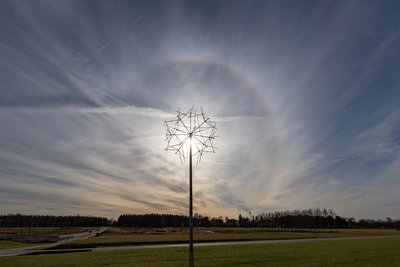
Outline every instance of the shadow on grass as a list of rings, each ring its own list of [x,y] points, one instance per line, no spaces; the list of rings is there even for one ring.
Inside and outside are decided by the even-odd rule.
[[[190,252],[189,255],[189,262],[188,266],[190,267],[194,267],[195,266],[194,263],[194,252]]]

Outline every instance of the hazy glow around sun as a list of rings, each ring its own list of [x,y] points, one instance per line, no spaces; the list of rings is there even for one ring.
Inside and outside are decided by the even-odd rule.
[[[178,109],[176,118],[164,122],[167,131],[166,136],[167,146],[166,150],[172,150],[179,156],[182,162],[188,157],[197,156],[197,163],[199,163],[204,153],[215,153],[215,148],[213,143],[216,136],[216,122],[212,120],[204,114],[202,107],[201,112],[197,112],[193,107],[186,111],[182,112]],[[192,148],[191,155],[190,152],[190,148]]]

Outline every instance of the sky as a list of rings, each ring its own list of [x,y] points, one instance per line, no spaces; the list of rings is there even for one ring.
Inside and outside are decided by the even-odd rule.
[[[217,123],[216,153],[204,155],[200,164],[193,165],[194,211],[203,215],[236,217],[250,209],[255,214],[271,211],[316,208],[332,209],[341,216],[360,218],[400,218],[400,1],[263,1],[102,1],[0,0],[0,213],[107,216],[115,219],[126,213],[163,213],[188,214],[188,162],[181,163],[178,156],[166,149],[164,121],[175,118],[177,109],[200,108]]]

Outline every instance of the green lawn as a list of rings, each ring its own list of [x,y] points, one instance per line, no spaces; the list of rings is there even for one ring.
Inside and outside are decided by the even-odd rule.
[[[194,259],[194,266],[361,266],[400,266],[400,238],[393,239],[359,240],[346,241],[342,240],[279,244],[245,245],[195,248]],[[170,248],[166,249],[152,249],[97,252],[85,252],[65,254],[58,254],[27,256],[8,257],[0,259],[0,266],[128,266],[188,266],[189,256],[186,248]]]
[[[0,249],[4,249],[15,248],[24,247],[33,246],[36,244],[22,242],[18,242],[6,240],[0,240]]]

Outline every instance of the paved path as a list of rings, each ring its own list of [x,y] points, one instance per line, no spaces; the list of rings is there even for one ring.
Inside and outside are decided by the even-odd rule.
[[[39,254],[62,253],[86,251],[104,251],[127,250],[149,249],[168,248],[188,247],[187,243],[183,244],[175,244],[153,245],[127,246],[106,247],[92,248],[61,249],[42,250],[50,247],[52,245],[46,246],[41,246],[18,249],[10,249],[13,250],[19,250],[13,253],[1,253],[3,251],[0,251],[0,257],[3,256],[12,256],[28,254]],[[400,235],[393,235],[391,236],[377,236],[355,237],[331,238],[316,238],[304,239],[268,240],[246,241],[222,242],[194,243],[194,247],[199,247],[222,246],[231,245],[244,245],[267,244],[294,243],[309,242],[328,241],[351,240],[363,240],[380,239],[399,238],[400,240]]]

